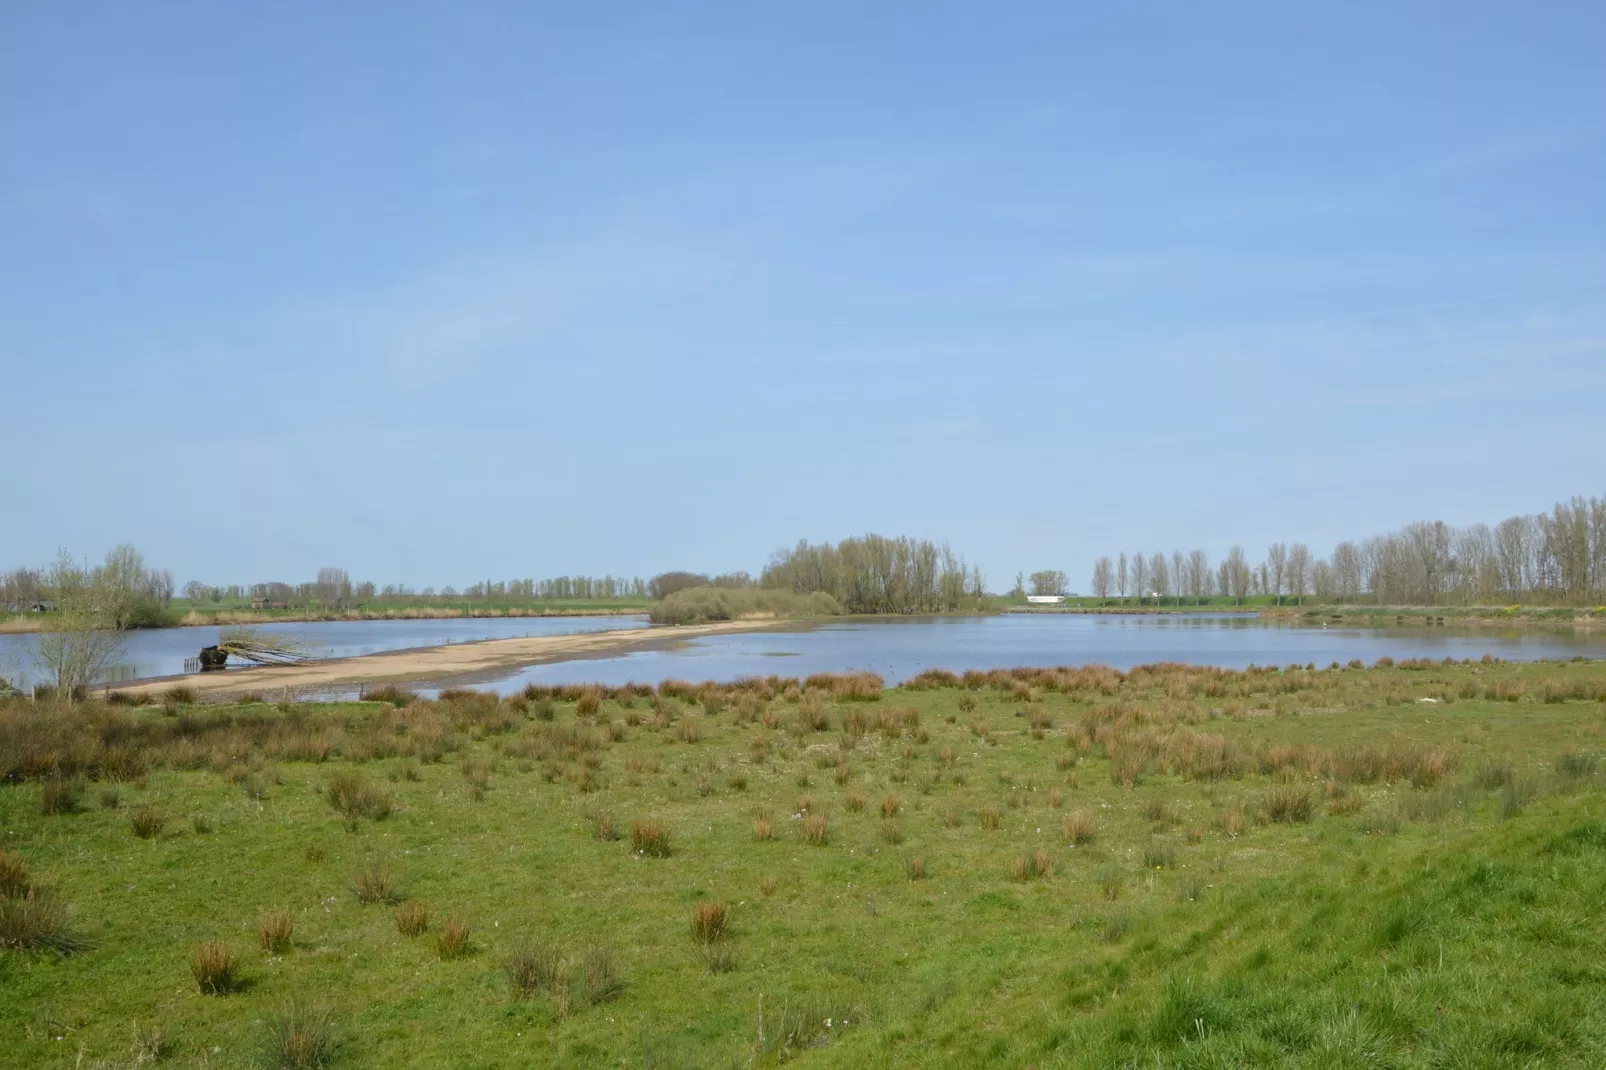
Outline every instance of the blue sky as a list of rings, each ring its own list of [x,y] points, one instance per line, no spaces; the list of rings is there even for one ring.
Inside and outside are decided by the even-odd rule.
[[[132,541],[184,583],[310,578],[321,564],[418,587],[513,576],[759,567],[776,546],[872,531],[947,539],[1005,588],[1017,570],[1063,567],[1081,588],[1098,553],[1306,541],[1316,550],[1417,519],[1491,520],[1606,487],[1606,64],[1606,8],[1598,4],[1144,4],[184,4],[7,4],[0,11],[0,386],[12,459],[0,475],[0,567]]]

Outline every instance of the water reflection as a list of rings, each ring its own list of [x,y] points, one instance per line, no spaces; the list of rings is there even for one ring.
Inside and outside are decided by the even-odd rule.
[[[1007,615],[994,617],[837,620],[789,630],[699,637],[666,649],[532,666],[480,685],[508,694],[530,683],[657,682],[667,678],[729,680],[752,675],[804,676],[817,672],[874,671],[895,684],[932,667],[954,670],[1098,664],[1122,668],[1169,661],[1237,668],[1258,665],[1346,663],[1357,658],[1370,664],[1380,658],[1480,658],[1486,653],[1509,660],[1606,656],[1606,634],[1570,631],[1526,632],[1503,629],[1419,627],[1381,629],[1297,624],[1237,614],[1203,613],[1139,615]]]

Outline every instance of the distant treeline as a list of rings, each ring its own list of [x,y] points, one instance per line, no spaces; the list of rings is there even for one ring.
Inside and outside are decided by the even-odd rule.
[[[417,590],[405,585],[377,585],[371,581],[353,582],[344,568],[321,568],[315,581],[294,584],[276,581],[240,586],[212,586],[196,580],[186,584],[182,594],[194,605],[225,604],[253,599],[264,600],[294,608],[416,604],[450,604],[467,601],[479,602],[524,603],[571,600],[647,600],[650,582],[639,578],[616,577],[566,576],[543,579],[486,580],[461,589],[450,586]]]
[[[827,594],[849,614],[900,614],[949,611],[979,602],[985,596],[982,573],[945,545],[907,537],[891,538],[870,534],[833,543],[811,544],[803,540],[791,549],[776,551],[759,579],[762,588],[789,590],[799,595]]]
[[[116,630],[172,624],[170,609],[174,594],[174,581],[171,571],[147,567],[139,551],[125,543],[108,552],[102,565],[90,566],[63,554],[55,563],[42,569],[20,568],[0,573],[0,612],[14,613],[67,611],[92,602]]]
[[[1143,552],[1098,558],[1091,577],[1092,595],[1103,600],[1113,597],[1196,599],[1213,596],[1291,598],[1394,605],[1529,603],[1592,606],[1606,601],[1606,498],[1573,498],[1543,513],[1510,517],[1492,526],[1481,523],[1458,529],[1439,521],[1417,523],[1357,542],[1341,541],[1328,558],[1315,558],[1304,543],[1273,543],[1262,560],[1252,564],[1241,546],[1232,546],[1225,559],[1213,566],[1203,550],[1149,555]],[[1033,573],[1033,594],[1064,593],[1039,588],[1063,583],[1063,573]],[[1024,582],[1017,578],[1017,593],[1024,593]]]

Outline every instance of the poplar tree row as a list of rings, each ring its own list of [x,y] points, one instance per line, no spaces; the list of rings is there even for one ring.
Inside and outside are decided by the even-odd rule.
[[[1493,526],[1481,523],[1457,528],[1438,521],[1417,523],[1357,542],[1341,541],[1327,558],[1315,558],[1304,543],[1272,543],[1262,560],[1252,564],[1241,546],[1232,546],[1225,559],[1213,566],[1205,551],[1121,555],[1099,558],[1092,571],[1091,590],[1095,597],[1204,599],[1211,596],[1292,598],[1297,601],[1311,594],[1323,600],[1419,605],[1517,603],[1592,605],[1606,603],[1606,498],[1575,497],[1541,513],[1509,517]]]

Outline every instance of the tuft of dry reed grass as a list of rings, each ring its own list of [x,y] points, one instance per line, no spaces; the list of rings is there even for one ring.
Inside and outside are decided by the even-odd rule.
[[[448,919],[437,936],[437,954],[444,960],[452,960],[462,957],[468,952],[471,929],[469,923],[459,915]]]
[[[281,952],[290,948],[294,925],[293,916],[287,908],[275,907],[263,912],[259,920],[258,933],[259,945],[264,952],[273,953]]]
[[[823,815],[810,813],[803,818],[800,825],[800,835],[804,842],[813,846],[825,846],[828,842],[829,831],[826,819]]]
[[[370,904],[390,901],[394,895],[391,873],[388,866],[382,863],[371,863],[366,865],[353,876],[353,891],[359,903]]]
[[[409,900],[399,905],[395,911],[395,921],[398,932],[402,935],[412,937],[422,934],[427,929],[428,912],[424,903],[414,900]]]
[[[726,903],[719,901],[711,901],[698,904],[694,909],[691,921],[691,934],[694,942],[706,944],[725,939],[727,935],[728,909]]]
[[[239,981],[231,955],[224,941],[211,941],[197,946],[194,950],[191,963],[192,973],[202,994],[224,995],[234,991]]]
[[[664,858],[669,857],[671,852],[669,834],[661,824],[655,821],[636,821],[632,829],[632,848],[635,853],[648,857]]]
[[[1066,816],[1062,824],[1063,839],[1069,846],[1084,846],[1092,842],[1097,832],[1097,823],[1093,816],[1085,811],[1077,810]]]

